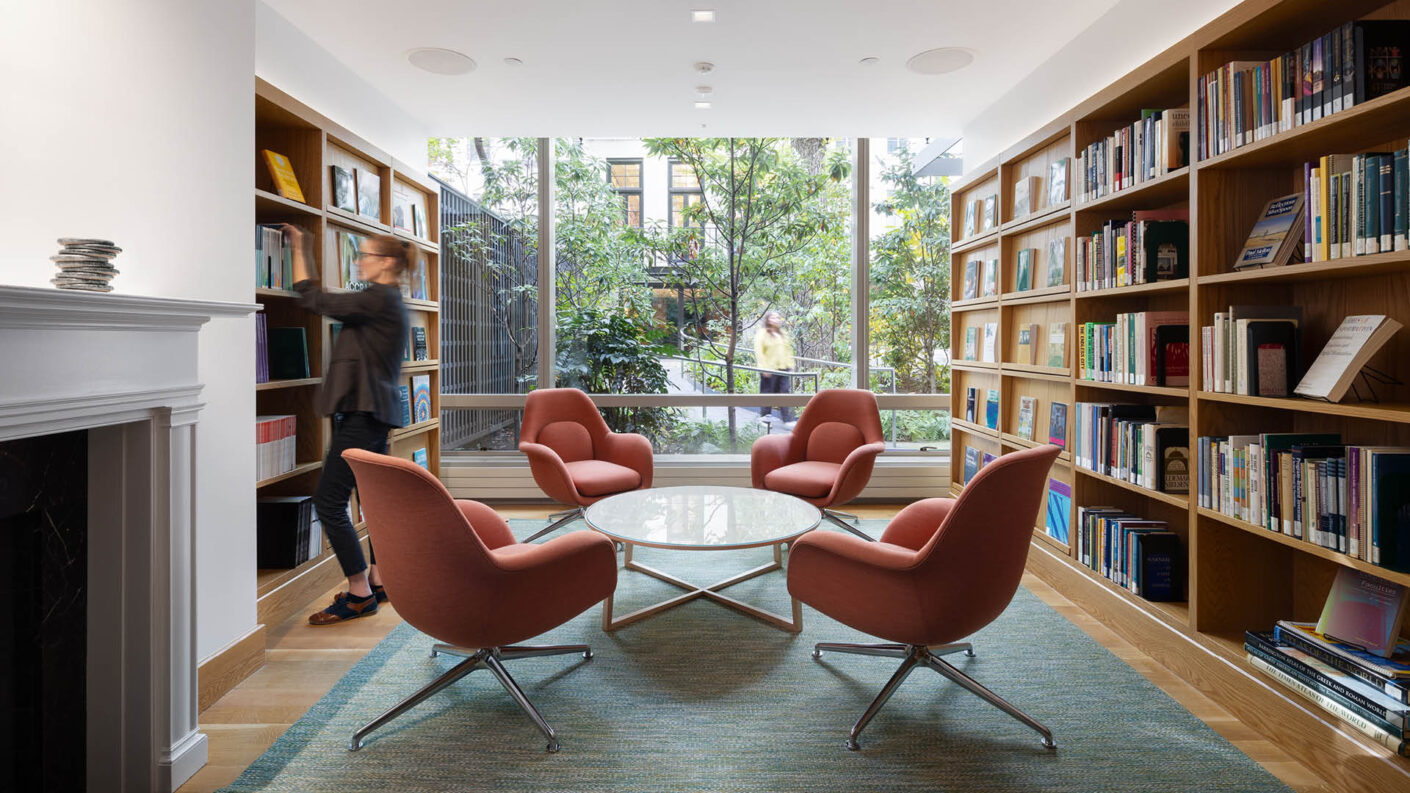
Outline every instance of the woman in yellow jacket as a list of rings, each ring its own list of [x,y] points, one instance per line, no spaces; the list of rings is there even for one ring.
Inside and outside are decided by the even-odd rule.
[[[783,372],[791,372],[795,364],[791,338],[783,328],[783,318],[777,310],[770,310],[764,315],[763,328],[754,335],[754,347],[757,367],[766,371],[760,373],[761,382],[760,393],[786,394],[791,392],[791,377]],[[785,425],[792,422],[792,410],[782,405],[778,410]],[[761,410],[761,417],[770,415],[771,407],[765,405]]]

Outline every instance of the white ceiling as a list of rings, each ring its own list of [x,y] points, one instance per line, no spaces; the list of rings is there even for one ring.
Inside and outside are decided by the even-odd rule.
[[[439,136],[506,135],[629,136],[661,135],[902,136],[959,135],[962,126],[1120,1],[1116,0],[600,0],[267,0],[267,4]],[[920,51],[943,46],[968,47],[977,53],[971,66],[946,76],[920,76],[905,69],[905,60]],[[405,53],[415,47],[441,47],[465,52],[480,65],[468,75],[442,77],[409,65]],[[712,85],[712,110],[694,110],[696,85]],[[691,23],[691,9],[714,8],[718,20],[710,25]],[[715,63],[714,73],[702,78],[691,69],[697,60]],[[878,65],[860,66],[859,59],[880,57]],[[522,67],[503,64],[509,57],[522,59]]]

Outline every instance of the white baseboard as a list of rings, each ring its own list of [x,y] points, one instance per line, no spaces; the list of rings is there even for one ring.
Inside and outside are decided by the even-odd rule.
[[[162,757],[158,764],[158,791],[174,791],[187,781],[208,762],[208,743],[206,734],[194,731],[172,748],[170,754]]]

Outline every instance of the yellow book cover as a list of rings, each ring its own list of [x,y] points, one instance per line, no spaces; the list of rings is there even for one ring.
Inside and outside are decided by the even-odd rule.
[[[262,153],[278,193],[283,197],[305,203],[306,202],[291,164],[286,156],[264,148]]]

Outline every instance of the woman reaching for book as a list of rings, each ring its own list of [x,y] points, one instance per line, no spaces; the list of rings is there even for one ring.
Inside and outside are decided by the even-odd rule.
[[[348,592],[340,593],[327,608],[308,617],[312,625],[329,625],[372,614],[386,598],[372,553],[370,568],[363,554],[347,507],[356,480],[340,454],[351,447],[385,454],[388,432],[402,423],[396,382],[408,336],[409,321],[398,283],[409,267],[408,244],[386,234],[362,239],[357,256],[358,276],[368,286],[360,291],[328,292],[320,286],[312,255],[312,236],[302,228],[287,224],[283,227],[291,243],[294,287],[305,309],[333,318],[344,325],[333,344],[318,403],[321,412],[332,417],[333,432],[314,497],[315,508],[325,534],[348,581]]]

